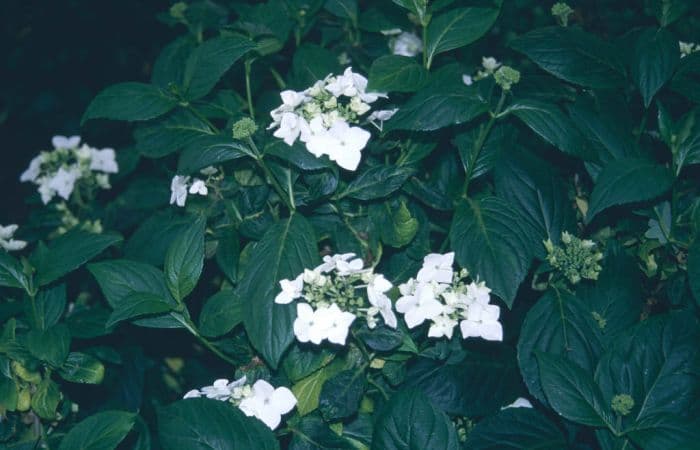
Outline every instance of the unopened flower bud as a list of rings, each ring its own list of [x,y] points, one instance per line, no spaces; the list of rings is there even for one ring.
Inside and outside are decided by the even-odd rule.
[[[251,119],[246,117],[241,119],[233,124],[232,130],[233,132],[233,138],[239,140],[247,138],[253,135],[257,130],[257,126],[255,122]]]
[[[626,394],[618,394],[613,397],[611,403],[612,410],[617,414],[621,416],[625,416],[631,413],[631,412],[634,407],[635,403],[633,399],[630,395]]]
[[[574,10],[567,4],[563,2],[558,2],[553,5],[551,9],[551,13],[555,18],[560,25],[565,27],[568,26],[569,16],[574,13]]]
[[[517,84],[520,80],[520,72],[508,66],[503,66],[497,70],[494,75],[494,78],[497,84],[505,91],[510,90],[513,85]]]

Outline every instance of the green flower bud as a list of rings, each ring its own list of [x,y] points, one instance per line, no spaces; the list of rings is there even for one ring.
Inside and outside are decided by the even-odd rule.
[[[31,394],[29,388],[23,388],[18,393],[16,410],[20,412],[24,412],[28,411],[31,405]]]
[[[181,20],[185,18],[184,14],[188,6],[185,2],[177,2],[171,6],[169,12],[172,18],[179,19]]]
[[[520,80],[520,72],[508,66],[503,66],[497,70],[494,75],[495,82],[505,91],[510,90],[513,85],[517,84]]]
[[[553,5],[551,9],[551,13],[556,19],[559,24],[564,27],[568,26],[569,16],[574,13],[574,10],[567,4],[563,2],[558,2]]]
[[[246,117],[234,123],[232,129],[234,139],[241,140],[249,137],[253,135],[257,130],[257,126],[255,122],[251,119]]]
[[[611,403],[612,410],[619,416],[625,416],[631,413],[631,412],[634,407],[635,403],[633,399],[630,395],[626,394],[618,394],[613,397]]]
[[[554,246],[551,241],[545,241],[544,245],[547,251],[547,260],[553,268],[560,271],[572,284],[576,284],[584,279],[596,280],[602,268],[598,263],[603,257],[602,253],[597,251],[595,243],[589,240],[582,240],[574,236],[567,232],[563,232],[561,238],[562,246]]]

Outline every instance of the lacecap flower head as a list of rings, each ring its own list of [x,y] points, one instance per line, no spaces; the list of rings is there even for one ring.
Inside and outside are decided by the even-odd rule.
[[[380,318],[387,327],[397,328],[397,320],[392,308],[392,302],[386,294],[393,286],[383,275],[377,274],[370,268],[364,268],[363,261],[351,253],[324,256],[323,263],[313,269],[307,269],[293,280],[285,279],[280,281],[281,290],[275,299],[275,303],[286,304],[296,301],[297,316],[293,326],[294,334],[299,342],[309,342],[318,345],[325,340],[338,345],[344,345],[351,327],[358,317],[365,317],[368,328],[373,329],[380,323]]]

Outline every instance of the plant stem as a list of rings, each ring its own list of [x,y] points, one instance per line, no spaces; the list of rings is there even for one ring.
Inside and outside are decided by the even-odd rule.
[[[427,25],[422,25],[422,38],[423,50],[422,55],[423,65],[429,72],[432,59],[432,58],[428,59],[427,54]]]
[[[259,167],[262,169],[268,182],[273,188],[282,201],[283,201],[290,211],[295,211],[295,206],[292,199],[290,202],[291,192],[289,195],[284,192],[284,190],[265,162],[262,155],[259,151],[253,140],[248,136],[247,142],[255,156],[254,158]]]
[[[388,395],[382,386],[377,383],[372,377],[368,376],[367,379],[369,384],[373,385],[381,394],[384,398],[385,400],[389,400],[389,396]]]
[[[219,133],[219,129],[205,116],[190,104],[188,104],[186,108],[199,119],[207,125],[213,133],[217,134]]]
[[[252,59],[247,59],[244,64],[245,70],[246,93],[250,118],[255,120],[255,114],[252,99],[251,87],[250,82],[251,68],[253,61]]]
[[[505,102],[507,91],[503,90],[502,89],[500,98],[495,111],[490,113],[489,121],[481,129],[476,141],[475,141],[470,160],[470,164],[465,173],[465,181],[462,190],[462,197],[467,198],[468,189],[476,162],[483,148],[485,142],[501,111]]]
[[[213,353],[223,360],[232,365],[237,365],[236,362],[222,352],[203,336],[199,332],[193,322],[189,319],[178,313],[171,314],[177,320],[184,325],[184,326],[199,342]]]

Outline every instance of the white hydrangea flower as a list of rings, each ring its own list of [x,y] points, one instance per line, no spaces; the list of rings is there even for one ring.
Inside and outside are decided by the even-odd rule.
[[[390,47],[393,54],[402,56],[413,57],[417,55],[423,51],[423,44],[421,38],[415,34],[410,32],[403,32],[390,42]]]
[[[58,135],[53,137],[51,142],[55,149],[71,149],[75,148],[79,145],[81,140],[80,136],[73,136],[69,137]]]
[[[240,402],[239,407],[246,415],[256,417],[273,430],[277,428],[281,421],[281,416],[292,410],[297,405],[297,400],[293,393],[288,388],[284,387],[274,388],[271,384],[264,380],[258,380],[253,384],[252,391],[252,395],[245,398]]]
[[[202,397],[202,396],[201,392],[197,389],[195,389],[188,391],[183,397],[183,399],[198,398]]]
[[[468,74],[463,74],[462,77],[462,81],[464,85],[471,86],[473,83],[473,77]]]
[[[291,146],[303,132],[305,136],[309,131],[309,125],[304,118],[292,112],[286,112],[282,114],[278,129],[272,134],[276,137],[283,139],[286,144]]]
[[[442,254],[432,253],[425,256],[424,259],[423,266],[419,271],[416,278],[418,282],[425,283],[433,281],[440,283],[452,283],[453,271],[452,267],[454,260],[454,252],[448,252],[450,253]]]
[[[372,134],[358,127],[350,127],[347,122],[340,120],[336,120],[326,133],[321,133],[311,136],[307,142],[307,148],[316,155],[326,154],[342,168],[352,171],[356,170],[361,159],[361,151],[366,145]]]
[[[231,390],[229,386],[229,380],[224,378],[225,379],[218,379],[214,381],[213,385],[204,387],[200,390],[202,395],[208,398],[218,400],[227,401],[231,396]]]
[[[327,307],[320,307],[315,311],[314,316],[315,323],[323,329],[324,338],[333,344],[345,345],[348,333],[351,326],[356,317],[355,315],[349,312],[343,311],[334,303]]]
[[[368,283],[367,290],[367,296],[370,303],[373,307],[377,308],[377,312],[381,315],[386,325],[392,328],[397,328],[397,319],[392,309],[392,302],[386,294],[393,286],[383,275],[377,275]]]
[[[480,337],[487,340],[496,341],[503,341],[503,331],[501,323],[498,321],[500,314],[500,309],[497,305],[484,304],[475,302],[469,305],[465,319],[460,322],[460,327],[463,338],[474,337]]]
[[[453,319],[444,313],[432,318],[432,323],[430,327],[428,332],[428,336],[435,338],[446,337],[450,340],[452,338],[454,329],[458,324],[457,320]]]
[[[339,261],[344,262],[348,262],[356,256],[355,253],[347,253],[343,254],[327,255],[323,257],[323,263],[316,267],[314,270],[323,273],[327,273],[336,270]],[[362,260],[358,258],[361,264]]]
[[[0,247],[7,251],[16,251],[24,249],[28,243],[25,241],[13,239],[15,233],[18,228],[18,224],[9,224],[11,225],[4,226],[0,225]]]
[[[488,73],[492,73],[496,71],[501,65],[502,64],[495,59],[496,58],[490,57],[482,57],[482,66]]]
[[[90,170],[99,171],[106,173],[118,173],[119,170],[114,149],[110,148],[105,148],[101,150],[90,148]]]
[[[20,179],[21,182],[25,182],[29,181],[33,182],[37,180],[41,171],[41,165],[44,160],[44,154],[40,154],[31,160],[28,168],[21,174]]]
[[[289,304],[294,300],[302,296],[302,292],[304,280],[303,279],[304,275],[302,273],[293,280],[284,279],[279,281],[280,286],[282,290],[275,298],[275,303],[280,304]]]
[[[431,320],[441,314],[444,310],[444,306],[437,298],[436,288],[434,284],[426,283],[417,283],[413,292],[409,294],[405,294],[396,301],[396,310],[404,315],[404,319],[410,329],[422,324],[425,320]]]
[[[175,175],[171,181],[171,191],[170,204],[177,204],[180,208],[185,206],[188,193],[188,188],[189,176]]]
[[[466,294],[468,303],[476,302],[483,304],[488,304],[490,301],[490,295],[491,289],[485,286],[485,282],[482,281],[478,283],[473,282],[466,286],[467,290]]]
[[[66,169],[61,166],[48,183],[48,187],[57,193],[61,197],[67,201],[74,189],[75,183],[81,174],[79,169],[77,167],[73,167]]]
[[[204,196],[208,195],[208,189],[205,182],[202,179],[194,178],[192,183],[189,189],[189,194],[196,194]]]
[[[529,400],[523,397],[519,397],[512,403],[508,405],[501,408],[501,410],[507,409],[510,408],[533,408],[533,406]]]
[[[298,341],[303,343],[308,342],[318,345],[326,338],[326,331],[324,326],[317,319],[316,313],[310,305],[306,303],[297,303],[297,317],[294,322],[293,329],[295,335]]]

